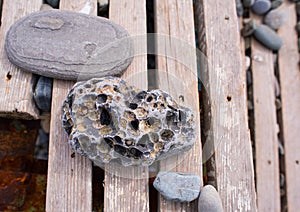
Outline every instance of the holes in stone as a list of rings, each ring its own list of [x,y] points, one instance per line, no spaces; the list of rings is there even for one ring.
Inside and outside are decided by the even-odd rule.
[[[114,144],[114,142],[112,138],[108,137],[104,138],[104,141],[112,148]]]
[[[132,144],[135,143],[131,140],[125,140],[125,144],[128,146],[134,145]]]
[[[165,129],[161,131],[160,135],[163,141],[164,140],[165,141],[169,141],[173,138],[174,134],[171,130]]]
[[[106,108],[102,108],[102,110],[100,116],[100,124],[103,125],[109,125],[111,122],[111,117],[108,110]]]
[[[154,99],[152,98],[154,97],[151,96],[147,97],[146,101],[149,102],[150,102]]]
[[[227,101],[230,102],[232,98],[231,96],[227,96]]]
[[[139,128],[139,120],[137,119],[134,120],[129,123],[131,124],[131,128],[137,131]]]
[[[139,106],[135,103],[130,103],[129,106],[130,109],[134,110]]]
[[[146,96],[147,92],[146,91],[142,91],[136,95],[136,98],[140,100],[144,99]]]
[[[172,106],[168,105],[167,107],[171,109],[172,110],[177,111],[177,109]]]
[[[9,71],[6,75],[6,76],[5,80],[8,81],[10,81],[12,77],[11,73]]]
[[[141,157],[143,154],[144,153],[139,150],[135,148],[132,148],[129,150],[132,156],[137,159],[140,158],[141,158]]]
[[[117,144],[123,144],[122,140],[119,136],[115,136],[114,138]]]
[[[107,95],[105,94],[99,94],[97,97],[98,102],[101,103],[105,103],[107,100]]]
[[[124,147],[120,145],[115,145],[114,148],[115,151],[120,154],[124,156],[127,155],[127,149]]]

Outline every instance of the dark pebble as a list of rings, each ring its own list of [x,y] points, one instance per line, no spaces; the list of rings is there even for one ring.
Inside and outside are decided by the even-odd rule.
[[[35,102],[39,109],[45,112],[49,112],[51,109],[52,90],[53,84],[53,80],[50,78],[45,77],[41,76],[38,81],[34,92],[34,98]]]
[[[217,191],[214,187],[210,185],[207,185],[203,187],[200,194],[198,205],[198,212],[223,212],[223,208],[222,204],[221,199]]]
[[[276,33],[276,32],[266,25],[262,24],[257,26],[254,32],[254,37],[261,43],[268,48],[272,50],[279,50],[283,44],[282,40],[281,39]]]
[[[254,3],[255,0],[243,0],[243,5],[246,9],[247,8],[251,7]]]
[[[283,1],[284,0],[273,0],[271,4],[271,9],[275,9],[282,5]]]
[[[131,63],[133,55],[133,43],[127,31],[118,25],[107,19],[74,12],[57,10],[53,9],[33,13],[19,20],[11,27],[6,36],[5,45],[5,50],[10,61],[24,70],[48,77],[69,80],[80,80],[111,75],[121,75]]]
[[[255,13],[259,15],[263,15],[264,14],[268,11],[270,10],[271,6],[271,1],[269,0],[255,0],[254,4],[252,6],[252,11]]]
[[[154,182],[153,185],[160,193],[165,199],[174,201],[179,202],[189,202],[194,200],[199,197],[201,182],[201,178],[197,175],[181,173],[164,171],[160,171],[156,177]]]

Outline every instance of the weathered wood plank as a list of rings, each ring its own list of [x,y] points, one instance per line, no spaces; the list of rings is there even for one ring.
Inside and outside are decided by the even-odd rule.
[[[196,130],[196,141],[194,146],[191,151],[184,155],[180,155],[169,158],[160,163],[160,170],[169,170],[197,174],[202,177],[202,160],[200,134],[200,125],[199,108],[197,68],[196,64],[195,45],[193,9],[192,1],[168,0],[156,0],[154,8],[155,14],[156,33],[158,34],[156,39],[157,57],[157,80],[158,88],[162,89],[168,92],[179,102],[184,105],[191,107],[195,114]],[[176,203],[166,200],[160,195],[160,211],[197,211],[197,201],[187,204]]]
[[[14,22],[22,17],[31,13],[31,12],[38,11],[42,3],[42,0],[34,0],[29,3],[26,1],[11,0],[9,1],[3,1],[2,12],[2,22],[0,30],[0,77],[1,81],[0,86],[0,116],[3,117],[17,118],[28,119],[37,119],[39,115],[39,112],[33,100],[33,88],[35,81],[35,79],[33,75],[27,72],[21,70],[9,62],[9,61],[4,50],[4,45],[6,33]]]
[[[281,90],[282,110],[282,118],[284,142],[285,154],[286,185],[287,193],[287,202],[289,211],[298,211],[300,207],[300,192],[299,194],[300,185],[299,181],[300,175],[300,144],[299,140],[300,136],[300,84],[299,55],[297,45],[297,34],[295,30],[296,20],[297,20],[296,15],[295,4],[285,0],[281,8],[281,9],[285,11],[286,19],[286,23],[282,26],[278,32],[279,35],[282,39],[284,44],[280,50],[278,59]]]
[[[198,20],[204,23],[201,25],[205,35],[200,34],[200,45],[201,49],[207,57],[208,62],[208,69],[202,69],[201,76],[211,101],[211,135],[209,139],[213,142],[216,149],[215,155],[217,176],[217,187],[222,199],[223,205],[225,211],[256,211],[256,198],[254,182],[254,175],[251,144],[248,131],[246,101],[246,85],[245,72],[243,69],[242,60],[240,52],[240,38],[234,0],[198,0],[195,2],[199,5],[200,17],[204,18]]]
[[[274,69],[273,52],[260,44],[253,38],[251,41],[252,73],[253,83],[253,96],[254,112],[255,126],[254,130],[255,136],[256,171],[257,206],[259,211],[280,211],[280,196],[279,173],[278,139],[277,137],[278,127],[276,118],[275,95],[275,78]],[[260,19],[262,17],[257,17],[256,20]]]
[[[49,155],[48,164],[48,176],[46,202],[46,211],[92,211],[92,165],[89,160],[77,154],[76,154],[74,158],[71,157],[72,151],[68,144],[66,135],[61,126],[62,108],[61,110],[62,104],[67,95],[67,94],[74,84],[72,81],[54,80],[53,85],[50,133]],[[60,0],[60,9],[79,11],[96,15],[97,9],[96,10],[97,0],[82,0],[78,1],[64,0]]]
[[[104,209],[106,211],[149,211],[148,171],[148,168],[130,167],[122,167],[112,164],[106,165],[105,180],[105,186]],[[139,55],[147,52],[146,27],[146,0],[110,0],[109,13],[109,18],[129,31],[130,34],[134,40],[136,54],[132,63],[122,77],[131,84],[142,89],[147,89],[148,86],[147,81],[147,55]],[[119,172],[115,173],[117,169]]]

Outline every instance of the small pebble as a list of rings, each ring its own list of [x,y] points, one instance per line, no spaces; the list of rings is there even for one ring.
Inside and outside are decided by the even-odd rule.
[[[251,64],[251,60],[249,56],[245,56],[245,66],[246,70],[248,70]]]
[[[46,4],[47,2],[51,7],[56,8],[58,8],[59,4],[59,0],[46,0]]]
[[[285,23],[286,19],[286,15],[284,11],[278,9],[276,10],[272,10],[266,15],[264,19],[264,23],[270,27],[271,28],[275,30],[277,30]]]
[[[45,112],[49,112],[51,109],[52,90],[53,80],[52,78],[49,78],[41,76],[38,81],[34,92],[34,98],[35,102],[39,109]]]
[[[271,9],[275,9],[282,5],[283,1],[284,0],[273,0],[271,4]]]
[[[280,96],[280,86],[278,80],[276,76],[274,76],[274,82],[275,92],[275,96],[278,97]]]
[[[300,33],[300,20],[298,23],[297,21],[296,29],[299,35]]]
[[[300,16],[300,2],[297,2],[296,5],[296,11],[298,16]]]
[[[236,9],[238,17],[244,16],[243,15],[243,11],[244,13],[242,2],[241,4],[241,0],[236,0]]]
[[[207,185],[203,187],[200,194],[198,205],[198,212],[223,212],[223,208],[221,199],[217,191],[214,187],[210,185]]]
[[[243,0],[243,5],[245,8],[249,8],[250,7],[254,4],[255,0]]]
[[[156,177],[154,182],[153,185],[160,193],[166,200],[170,200],[178,202],[189,202],[195,200],[199,196],[201,184],[201,178],[197,175],[181,173],[164,171],[160,171]]]
[[[268,48],[272,50],[279,50],[283,44],[282,40],[281,39],[276,33],[276,32],[266,25],[262,24],[258,26],[257,26],[254,32],[254,37],[261,43]]]
[[[275,101],[275,106],[277,110],[280,110],[281,108],[281,100],[278,98],[276,98]]]
[[[245,37],[251,36],[254,32],[256,28],[256,24],[255,20],[251,20],[247,22],[244,22],[244,26],[242,30],[242,35]]]
[[[48,4],[42,4],[40,8],[40,10],[49,10],[54,9]]]
[[[252,6],[252,11],[255,13],[259,15],[263,15],[264,14],[268,11],[270,10],[271,6],[271,1],[269,0],[255,0],[254,4]]]

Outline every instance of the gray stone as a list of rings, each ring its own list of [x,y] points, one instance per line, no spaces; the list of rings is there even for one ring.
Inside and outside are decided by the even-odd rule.
[[[141,166],[150,166],[156,161],[190,150],[195,142],[195,129],[194,114],[189,108],[181,106],[173,100],[171,96],[162,90],[154,90],[146,91],[140,90],[131,86],[121,79],[116,77],[107,77],[103,78],[94,78],[90,80],[76,83],[69,93],[63,104],[63,126],[68,135],[68,142],[75,151],[87,157],[100,167],[106,163],[117,162],[124,166],[140,165]]]
[[[261,43],[268,48],[272,50],[279,50],[283,44],[282,40],[281,39],[276,33],[276,32],[266,25],[262,24],[257,26],[255,31],[254,32],[254,37]]]
[[[243,0],[243,6],[247,8],[251,7],[254,3],[255,0]]]
[[[156,177],[154,182],[153,185],[160,193],[165,199],[174,201],[179,202],[189,202],[195,200],[199,195],[201,184],[201,178],[197,175],[181,173],[164,171],[160,171]]]
[[[221,199],[218,193],[214,187],[210,185],[205,185],[201,190],[201,191],[198,204],[198,212],[223,212],[223,208],[222,204]]]
[[[243,4],[242,6],[241,0],[236,0],[236,9],[238,17],[244,16],[243,15],[243,11],[244,13],[243,8]]]
[[[283,1],[284,0],[273,0],[271,4],[271,9],[275,9],[282,5]]]
[[[54,8],[58,8],[59,4],[59,0],[46,0],[46,1],[50,6]]]
[[[34,98],[35,102],[39,109],[45,112],[49,112],[51,110],[51,106],[52,92],[53,80],[50,78],[45,77],[41,76],[38,81],[34,92]]]
[[[255,0],[254,4],[252,6],[252,11],[255,13],[259,15],[263,15],[264,14],[268,11],[270,10],[271,6],[271,1],[269,0]]]
[[[11,27],[6,36],[5,49],[9,60],[14,64],[30,72],[49,77],[70,80],[80,80],[111,75],[121,75],[132,61],[133,53],[133,44],[128,32],[118,25],[107,19],[74,12],[54,10],[46,10],[34,13],[19,20]]]
[[[269,12],[267,14],[264,19],[264,23],[270,27],[271,28],[275,30],[277,30],[284,24],[286,20],[286,16],[285,11],[277,9],[278,10],[272,10]]]

